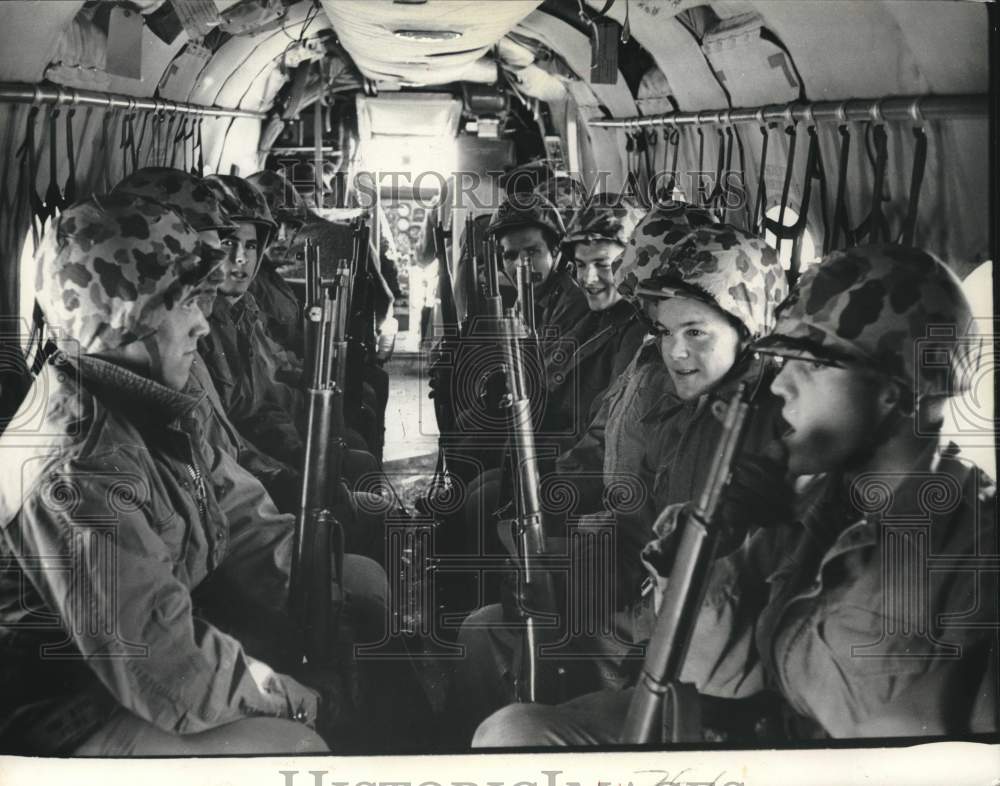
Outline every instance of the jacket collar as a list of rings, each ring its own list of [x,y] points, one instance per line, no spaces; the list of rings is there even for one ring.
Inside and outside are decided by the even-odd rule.
[[[122,366],[94,356],[83,355],[78,358],[81,381],[106,402],[140,414],[143,420],[160,419],[169,423],[191,412],[199,403],[200,397],[187,392],[177,391],[138,374]],[[189,384],[185,391],[192,390]]]

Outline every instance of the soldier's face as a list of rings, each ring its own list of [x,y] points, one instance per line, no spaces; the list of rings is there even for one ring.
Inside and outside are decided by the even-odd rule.
[[[166,386],[181,391],[187,383],[197,348],[198,339],[209,333],[209,326],[201,305],[206,296],[211,295],[211,290],[197,290],[173,308],[168,317],[161,322],[151,341],[144,342],[150,357],[150,368],[152,376]]]
[[[220,293],[232,301],[237,301],[245,294],[251,283],[256,272],[259,259],[257,227],[251,222],[239,222],[237,230],[222,240],[222,246],[227,255],[222,264],[224,278],[219,287]]]
[[[509,230],[500,240],[502,252],[504,271],[512,282],[516,281],[516,271],[518,262],[523,256],[528,259],[531,270],[540,277],[536,284],[536,289],[547,278],[553,267],[553,259],[542,230],[537,227],[522,227]]]
[[[782,417],[790,424],[782,439],[788,451],[789,470],[797,476],[830,471],[843,467],[868,441],[885,412],[880,402],[881,381],[870,373],[857,368],[842,368],[809,359],[786,358],[771,386],[772,391],[783,399]]]
[[[678,396],[684,400],[691,400],[707,392],[722,379],[734,364],[740,347],[739,333],[719,310],[701,301],[683,297],[673,297],[657,301],[653,314],[661,355],[673,382]]]
[[[577,281],[586,294],[589,307],[594,311],[602,311],[612,306],[622,299],[614,283],[612,263],[625,248],[614,241],[598,241],[593,243],[577,243],[574,248],[574,261]]]

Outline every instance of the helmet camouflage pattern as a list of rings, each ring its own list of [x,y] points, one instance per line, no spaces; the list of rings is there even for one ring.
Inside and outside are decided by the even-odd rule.
[[[709,211],[686,204],[679,203],[671,205],[656,205],[644,216],[635,229],[622,256],[614,264],[615,283],[624,298],[634,299],[639,282],[653,276],[657,268],[665,263],[675,243],[696,227],[715,224],[716,220]]]
[[[115,186],[112,193],[126,193],[149,198],[178,210],[196,231],[216,230],[221,231],[230,231],[236,228],[235,224],[225,216],[215,195],[200,178],[182,170],[165,167],[147,167],[134,172]]]
[[[533,189],[534,193],[543,196],[555,206],[559,213],[564,225],[569,225],[578,209],[586,202],[586,192],[581,182],[576,178],[566,175],[552,175],[543,180]]]
[[[694,295],[704,297],[745,326],[751,337],[755,338],[769,333],[774,326],[776,309],[788,293],[786,276],[774,250],[762,240],[727,224],[705,226],[692,230],[677,240],[665,261],[657,265],[650,278],[641,281],[636,292],[641,296],[657,298]]]
[[[551,233],[557,242],[561,239],[565,231],[565,227],[559,213],[551,202],[545,197],[533,192],[514,194],[504,201],[494,214],[487,231],[490,236],[497,237],[512,229],[531,226],[535,226]]]
[[[765,353],[789,357],[803,357],[866,366],[894,378],[918,395],[957,395],[970,389],[979,358],[976,345],[963,340],[974,316],[956,275],[934,256],[918,249],[891,244],[857,247],[832,253],[803,273],[795,289],[779,311],[775,332],[754,347]]]
[[[60,215],[42,241],[35,259],[37,266],[36,297],[48,323],[64,338],[74,341],[84,355],[115,349],[155,333],[165,317],[197,288],[215,289],[221,251],[205,246],[195,229],[176,210],[155,201],[128,194],[96,196],[70,207]]]
[[[628,244],[633,232],[644,214],[644,209],[636,202],[608,192],[593,196],[576,214],[568,228],[562,242],[564,253],[572,254],[572,246],[577,243],[588,243],[603,240],[616,242],[624,248]]]
[[[246,180],[260,191],[266,200],[270,213],[276,221],[300,226],[308,217],[309,211],[304,199],[298,192],[289,180],[280,173],[268,170],[263,170],[249,176]]]
[[[264,196],[258,189],[246,180],[235,175],[216,175],[205,177],[205,183],[215,194],[223,210],[231,220],[251,222],[257,225],[267,234],[263,242],[266,246],[268,236],[272,236],[277,227]]]

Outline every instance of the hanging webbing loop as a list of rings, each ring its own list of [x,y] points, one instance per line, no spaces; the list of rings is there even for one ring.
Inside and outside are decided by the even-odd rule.
[[[831,229],[829,235],[825,237],[823,252],[825,256],[838,247],[841,232],[845,234],[845,244],[853,245],[853,232],[848,214],[846,202],[846,194],[851,137],[850,129],[847,123],[846,112],[842,103],[839,114],[841,122],[837,129],[840,136],[840,146],[838,162],[838,181]]]
[[[696,189],[697,191],[697,204],[703,207],[707,205],[707,199],[708,195],[704,186],[702,176],[704,156],[704,133],[700,121],[696,129],[698,137],[698,146],[697,175],[698,181]]]
[[[870,243],[889,242],[888,223],[883,210],[885,177],[888,163],[887,136],[879,102],[874,102],[871,112],[871,129],[875,150],[874,177],[872,195],[872,206],[868,215],[854,231],[854,236],[851,240],[852,245],[866,238]]]
[[[665,144],[664,159],[666,164],[668,152],[668,148],[673,147],[671,162],[668,169],[669,179],[665,188],[665,193],[661,192],[660,197],[668,203],[673,200],[673,195],[677,187],[679,147],[680,139],[680,131],[675,127],[668,129],[664,128],[663,135]]]
[[[60,115],[59,107],[53,107],[49,114],[49,125],[47,142],[49,157],[49,180],[45,195],[44,211],[46,220],[58,214],[63,204],[63,196],[58,181],[58,119]]]
[[[902,245],[912,246],[914,239],[919,207],[919,197],[926,167],[928,140],[924,128],[924,119],[919,105],[921,100],[917,97],[911,107],[911,114],[916,124],[913,130],[915,147],[907,211],[901,238]]]
[[[63,209],[75,203],[77,191],[76,182],[76,156],[73,126],[73,119],[76,113],[75,108],[71,108],[66,112],[65,123],[65,130],[68,166],[69,171],[63,193]]]
[[[108,193],[111,189],[111,176],[110,172],[111,168],[109,140],[111,136],[111,127],[114,121],[114,117],[115,113],[108,107],[104,112],[102,119],[101,138],[101,150],[103,181],[104,182],[103,191]]]
[[[762,138],[761,154],[756,194],[752,216],[752,222],[748,230],[758,235],[763,234],[763,222],[765,215],[767,198],[766,189],[766,170],[768,150],[770,135],[770,126],[764,122],[762,111],[758,112],[759,128]]]
[[[203,143],[202,130],[203,118],[199,117],[196,125],[197,129],[196,134],[196,145],[198,153],[196,165],[194,162],[194,149],[192,149],[192,165],[193,169],[192,174],[202,177],[204,172],[203,149]]]
[[[766,211],[763,220],[763,225],[766,230],[770,231],[775,235],[776,241],[775,249],[780,258],[782,240],[793,238],[795,236],[785,230],[791,229],[785,226],[784,219],[789,197],[794,165],[797,141],[797,131],[789,109],[787,119],[791,124],[785,127],[785,133],[788,137],[788,150],[786,161],[785,176],[779,206],[779,213],[777,222],[767,218]]]
[[[25,137],[17,153],[21,160],[21,187],[22,193],[26,193],[27,199],[23,201],[29,209],[29,218],[34,246],[37,250],[40,240],[40,224],[44,224],[46,213],[45,205],[37,192],[36,184],[37,180],[37,162],[35,156],[35,127],[39,110],[38,105],[33,105],[28,113]]]
[[[188,168],[186,146],[188,123],[188,118],[183,116],[175,134],[173,134],[173,124],[168,128],[167,141],[170,144],[169,167],[174,168],[178,158],[179,151],[181,156],[182,169],[187,170]]]

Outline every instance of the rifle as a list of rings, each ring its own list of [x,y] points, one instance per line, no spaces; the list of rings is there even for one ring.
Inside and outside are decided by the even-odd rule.
[[[678,682],[709,579],[719,537],[719,528],[716,518],[722,496],[730,480],[732,463],[741,445],[750,409],[749,388],[744,382],[730,400],[721,438],[696,506],[682,520],[679,538],[655,627],[625,721],[621,738],[622,743],[645,743],[658,741],[667,720],[674,741],[701,740],[699,696],[693,686]]]
[[[466,246],[469,256],[470,269],[466,278],[466,306],[465,325],[468,326],[479,311],[478,306],[479,291],[478,287],[480,256],[477,252],[478,245],[475,228],[475,221],[470,212],[466,217],[465,232]]]
[[[526,619],[519,673],[515,676],[515,697],[518,702],[556,701],[559,686],[556,680],[543,676],[540,661],[540,648],[547,637],[542,624],[555,621],[556,604],[552,576],[544,564],[547,552],[540,501],[540,481],[524,354],[525,341],[530,340],[533,330],[533,309],[529,321],[518,315],[515,309],[509,309],[499,322],[507,388],[504,404],[508,414],[508,424],[513,462],[514,496],[514,517],[509,520],[518,548],[521,593],[541,608],[532,610],[521,607]],[[488,310],[494,314],[501,309],[499,290],[496,245],[490,244],[487,256],[486,299]],[[518,279],[526,282],[530,291],[531,278],[519,266]]]
[[[344,444],[343,387],[346,359],[347,284],[349,273],[347,262],[341,259],[335,279],[327,285],[321,280],[316,247],[307,246],[307,294],[310,304],[307,310],[307,325],[314,335],[311,345],[310,374],[307,391],[308,423],[300,507],[294,535],[289,597],[292,612],[299,622],[307,660],[314,665],[329,663],[343,600],[343,565],[344,543],[343,531],[333,512],[339,490]],[[321,292],[318,302],[312,299],[317,289]]]

